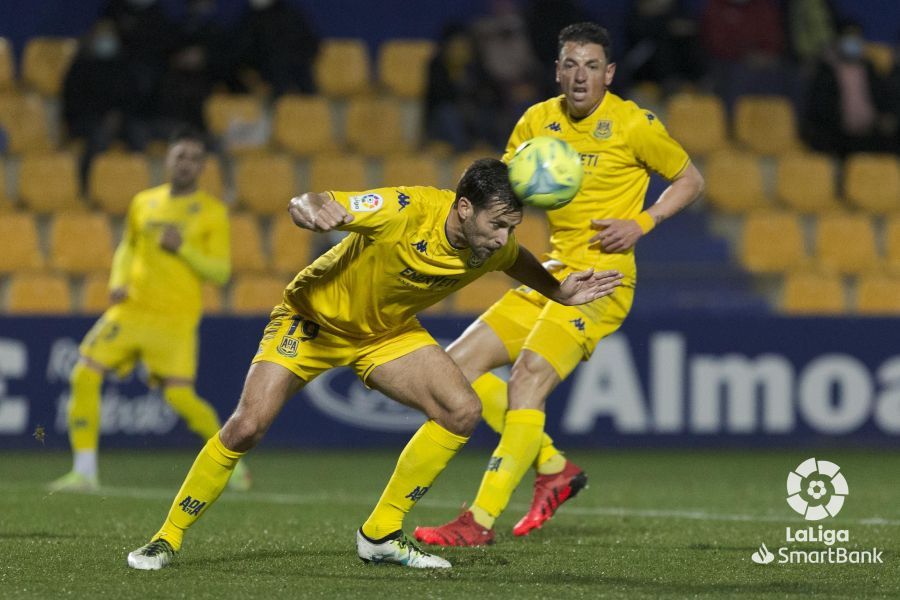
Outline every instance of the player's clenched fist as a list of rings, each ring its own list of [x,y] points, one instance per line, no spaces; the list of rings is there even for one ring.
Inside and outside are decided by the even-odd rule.
[[[340,204],[327,194],[306,193],[291,199],[288,210],[293,222],[299,227],[319,232],[326,232],[353,221],[353,216]]]

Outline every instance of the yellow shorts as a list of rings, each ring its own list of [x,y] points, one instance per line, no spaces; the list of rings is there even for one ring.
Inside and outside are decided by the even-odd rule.
[[[85,337],[79,348],[81,355],[123,376],[131,371],[138,360],[145,364],[153,379],[176,378],[193,380],[196,374],[197,362],[197,338],[195,321],[174,319],[170,316],[151,314],[130,307],[126,304],[116,304],[105,311]]]
[[[290,370],[307,383],[326,370],[342,366],[351,366],[363,383],[376,367],[426,346],[438,344],[431,335],[416,321],[401,329],[383,335],[360,339],[346,337],[327,330],[314,321],[293,313],[291,309],[281,305],[272,314],[271,319],[265,330],[257,352],[252,362],[266,361],[280,365]]]
[[[499,337],[509,353],[510,361],[514,361],[523,348],[539,354],[552,365],[561,379],[565,379],[580,361],[588,359],[599,341],[616,331],[622,324],[631,308],[634,291],[633,287],[620,286],[610,295],[581,306],[565,306],[549,300],[539,293],[524,286],[509,291],[480,317]],[[575,270],[560,264],[552,274],[560,280]]]

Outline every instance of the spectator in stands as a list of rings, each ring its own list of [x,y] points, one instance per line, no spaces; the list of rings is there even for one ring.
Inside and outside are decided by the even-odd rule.
[[[873,65],[864,55],[865,40],[858,24],[848,22],[841,26],[839,36],[834,44],[825,51],[817,66],[807,94],[805,118],[802,128],[805,139],[814,149],[843,156],[853,152],[880,152],[895,151],[898,128],[895,99],[891,98],[888,82],[879,77]]]
[[[830,0],[788,0],[786,18],[788,42],[794,57],[800,64],[810,66],[816,63],[825,51],[833,42],[837,34],[838,17]]]
[[[558,34],[565,26],[590,20],[590,17],[579,0],[530,0],[525,7],[524,15],[532,47],[538,61],[542,65],[553,65],[557,58],[558,50]],[[544,88],[541,93],[541,97],[555,95],[558,91],[554,69],[545,67],[542,79]]]
[[[291,92],[308,94],[316,92],[311,69],[319,47],[319,37],[306,15],[294,4],[290,4],[285,0],[249,0],[249,11],[243,18],[234,35],[240,65],[252,69],[270,85],[274,95]]]

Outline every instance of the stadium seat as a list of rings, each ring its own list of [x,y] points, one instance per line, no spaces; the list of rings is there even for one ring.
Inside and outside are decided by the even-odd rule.
[[[73,38],[57,37],[35,37],[28,40],[25,45],[22,61],[22,80],[25,86],[36,91],[44,96],[53,97],[59,96],[64,78],[77,50],[77,40]]]
[[[836,275],[811,272],[796,272],[786,276],[784,284],[783,296],[781,308],[785,313],[795,315],[833,315],[845,313],[847,309],[845,293],[840,277]]]
[[[523,220],[515,229],[515,235],[519,243],[526,248],[541,261],[543,254],[550,251],[550,237],[549,228],[546,216],[541,211],[529,209],[526,209]]]
[[[319,192],[332,190],[349,191],[363,191],[370,187],[368,182],[366,161],[362,156],[346,154],[314,156],[310,164],[310,191]]]
[[[871,62],[879,76],[884,77],[888,77],[893,69],[895,63],[894,54],[894,50],[890,44],[878,42],[866,42],[864,49],[865,57]]]
[[[89,197],[107,213],[118,216],[126,215],[132,199],[137,193],[151,186],[149,165],[144,155],[136,153],[106,152],[95,157],[91,164],[89,176]]]
[[[11,197],[7,192],[6,163],[0,157],[0,214],[11,211],[13,209]]]
[[[219,314],[223,312],[223,293],[222,288],[211,283],[206,283],[202,284],[201,293],[203,312],[207,314]]]
[[[0,92],[10,90],[14,88],[16,83],[15,69],[12,48],[7,38],[0,37]]]
[[[452,302],[454,312],[466,314],[479,314],[488,308],[510,289],[519,284],[501,272],[492,272],[481,277],[453,295]]]
[[[260,272],[265,270],[267,266],[267,261],[263,251],[263,244],[258,221],[254,215],[246,213],[237,213],[230,216],[231,231],[231,255],[232,269],[234,273],[251,272]]]
[[[0,215],[0,238],[3,250],[0,254],[0,273],[41,269],[44,265],[44,260],[40,245],[37,225],[34,218],[28,213],[10,213]]]
[[[843,274],[852,274],[877,269],[880,265],[880,258],[878,253],[875,234],[870,217],[860,214],[833,213],[818,217],[815,238],[815,258],[823,269]]]
[[[299,156],[310,156],[320,152],[333,151],[337,149],[336,137],[331,108],[328,100],[322,96],[285,95],[276,100],[274,118],[273,135],[277,144],[285,150]]]
[[[315,259],[314,252],[318,234],[311,231],[297,227],[287,214],[273,218],[270,236],[270,243],[272,263],[272,271],[292,277]]]
[[[40,97],[33,94],[20,94],[16,92],[0,92],[0,125],[7,135],[7,152],[13,154],[48,152],[52,146],[49,133],[49,126],[43,102]]]
[[[458,182],[465,170],[471,163],[478,159],[485,158],[495,158],[500,159],[502,155],[493,150],[484,149],[480,150],[475,150],[455,155],[453,161],[451,173],[451,189],[455,189]]]
[[[114,247],[112,233],[107,217],[100,213],[86,213],[59,213],[54,216],[50,228],[49,254],[51,266],[55,269],[68,273],[83,274],[91,272],[108,270],[111,265]]]
[[[19,194],[22,201],[26,206],[39,213],[54,213],[62,211],[75,211],[83,209],[84,205],[79,200],[79,187],[75,157],[65,151],[51,154],[25,155],[22,159],[19,172]]]
[[[204,117],[209,130],[218,137],[222,138],[229,151],[238,153],[247,150],[256,150],[266,145],[263,108],[258,97],[250,94],[225,94],[219,93],[209,96],[204,105]]]
[[[84,280],[82,287],[82,296],[79,312],[86,314],[99,314],[103,312],[111,306],[109,296],[109,272],[98,272],[87,275]]]
[[[435,49],[434,41],[421,39],[396,39],[384,41],[380,46],[378,53],[378,66],[379,82],[389,93],[402,98],[419,99],[423,97],[427,86],[428,66]]]
[[[872,154],[865,153],[848,156],[845,165],[845,195],[852,204],[871,213],[882,214],[900,210],[900,159],[890,154]]]
[[[769,205],[763,186],[763,177],[758,158],[751,153],[725,150],[713,153],[708,159],[705,168],[706,189],[705,196],[713,207],[728,213],[745,213],[755,209],[764,208]]]
[[[751,151],[764,155],[776,155],[797,148],[799,144],[797,136],[796,122],[793,107],[789,99],[778,96],[742,96],[736,101],[734,122],[735,138]]]
[[[703,155],[725,148],[727,144],[727,129],[724,103],[715,95],[682,94],[673,95],[667,106],[666,126],[672,136],[681,143],[688,153]]]
[[[347,39],[327,38],[322,41],[314,66],[314,77],[317,89],[327,97],[343,98],[367,92],[369,88],[370,76],[370,60],[367,47],[364,41],[360,39]]]
[[[268,315],[275,306],[279,304],[282,300],[284,290],[290,280],[281,277],[262,275],[243,275],[236,278],[232,286],[231,303],[231,312],[240,315]]]
[[[260,215],[280,214],[286,211],[290,198],[300,193],[296,181],[293,161],[287,155],[260,154],[240,158],[236,167],[235,182],[238,197],[243,206]]]
[[[900,315],[900,278],[881,274],[868,274],[858,277],[856,293],[856,308],[858,313],[864,315],[890,315],[895,316]]]
[[[884,232],[884,255],[887,268],[896,274],[900,276],[900,214],[895,214],[887,220]]]
[[[798,217],[792,213],[777,211],[770,212],[762,211],[748,215],[745,219],[740,250],[740,261],[745,268],[752,272],[760,274],[780,273],[803,266],[807,260],[806,244],[802,225]]]
[[[210,156],[206,161],[205,166],[199,178],[198,183],[198,188],[222,200],[224,191],[222,167],[220,162],[215,156]]]
[[[440,187],[440,171],[437,161],[426,155],[403,155],[401,156],[391,156],[386,158],[383,163],[383,186],[400,186],[398,185]]]
[[[832,159],[826,155],[802,152],[791,152],[782,156],[778,160],[776,181],[777,197],[784,205],[803,213],[821,213],[840,209],[836,197],[836,175]]]
[[[402,153],[409,147],[405,139],[403,122],[400,108],[395,101],[388,98],[358,98],[350,101],[346,119],[346,136],[348,144],[352,149],[368,156],[383,156],[395,153]]]
[[[58,274],[36,273],[20,273],[12,276],[9,288],[9,293],[6,312],[13,314],[66,314],[71,312],[72,306],[69,284],[65,277]]]

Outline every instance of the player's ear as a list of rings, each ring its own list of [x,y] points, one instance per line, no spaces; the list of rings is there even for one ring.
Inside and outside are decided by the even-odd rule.
[[[465,220],[471,217],[474,213],[474,207],[470,201],[465,197],[463,196],[458,199],[457,203],[457,207],[458,213],[461,219]]]
[[[615,74],[616,68],[616,63],[609,63],[607,67],[605,75],[605,85],[609,87],[612,83]]]
[[[559,60],[555,60],[554,62],[555,72],[555,79],[556,83],[560,83],[560,69],[559,71],[560,65]]]

